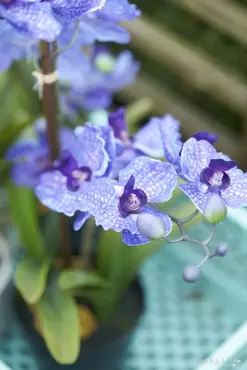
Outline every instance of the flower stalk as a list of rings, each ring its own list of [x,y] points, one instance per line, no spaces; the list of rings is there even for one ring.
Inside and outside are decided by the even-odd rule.
[[[58,110],[56,88],[56,82],[48,84],[44,84],[43,89],[43,113],[46,119],[47,127],[47,134],[48,138],[49,150],[50,159],[51,163],[57,158],[58,158],[60,153],[59,142],[59,131]],[[40,49],[41,55],[40,64],[43,75],[49,75],[55,71],[55,59],[52,54],[56,51],[56,43],[51,44],[42,40],[40,43]],[[66,216],[62,214],[59,217],[59,227],[61,235],[61,256],[63,263],[65,267],[69,265],[70,249],[69,224]]]

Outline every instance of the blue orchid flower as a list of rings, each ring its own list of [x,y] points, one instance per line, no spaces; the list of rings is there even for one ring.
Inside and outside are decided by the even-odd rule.
[[[180,132],[180,122],[170,115],[168,114],[161,118],[157,118],[157,123],[159,126],[160,133],[163,144],[163,150],[164,156],[168,162],[174,165],[177,170],[177,172],[181,175],[180,163],[181,159],[181,152],[183,147],[183,143],[181,139],[182,136]],[[218,136],[207,132],[199,132],[191,136],[198,141],[204,140],[212,144],[216,143]]]
[[[65,113],[73,117],[83,108],[88,110],[103,109],[108,108],[112,101],[114,92],[125,86],[135,82],[136,75],[141,65],[134,60],[131,53],[127,51],[123,51],[116,58],[105,48],[97,46],[93,48],[92,55],[87,55],[70,53],[66,53],[59,58],[58,69],[61,77],[62,105]],[[75,62],[81,67],[77,69],[72,67]]]
[[[66,150],[62,151],[60,157],[53,164],[52,168],[46,171],[40,176],[38,185],[35,188],[35,192],[39,200],[46,206],[55,211],[63,213],[71,217],[76,211],[87,212],[87,200],[90,195],[95,181],[100,177],[104,176],[108,169],[109,161],[109,156],[105,148],[105,142],[101,135],[101,130],[88,124],[75,130],[73,140],[66,146]]]
[[[141,214],[151,214],[162,220],[164,227],[164,236],[168,235],[172,228],[172,222],[168,216],[151,207],[150,204],[164,202],[170,199],[177,184],[177,175],[173,166],[168,163],[144,157],[138,157],[127,166],[124,170],[120,171],[119,178],[119,182],[108,179],[100,179],[96,181],[91,189],[91,195],[88,196],[86,204],[82,204],[79,199],[72,204],[76,208],[86,207],[88,212],[95,218],[96,225],[102,226],[104,230],[112,229],[118,232],[122,232],[122,240],[129,245],[137,245],[146,243],[150,241],[147,237],[141,234],[137,225],[138,216]]]
[[[103,7],[106,0],[54,0],[50,1],[34,0],[14,0],[10,1],[6,0],[0,0],[0,16],[10,23],[16,30],[31,37],[52,42],[58,37],[62,29],[62,21],[67,20],[75,20],[91,12],[93,12]]]
[[[201,213],[203,213],[210,222],[215,223],[220,221],[226,214],[227,207],[236,208],[247,205],[247,175],[237,168],[237,163],[224,154],[217,152],[210,142],[215,141],[214,136],[207,136],[206,140],[199,135],[200,141],[198,138],[191,138],[184,143],[182,148],[180,161],[182,174],[188,183],[180,185],[180,189],[189,197]]]

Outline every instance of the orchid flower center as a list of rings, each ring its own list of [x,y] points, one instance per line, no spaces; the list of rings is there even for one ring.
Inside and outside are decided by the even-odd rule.
[[[140,189],[134,189],[135,178],[134,178],[133,174],[128,181],[124,188],[123,194],[121,196],[119,200],[119,211],[122,217],[126,217],[130,214],[135,214],[141,212],[144,206],[146,205],[147,201],[147,197],[144,191]]]
[[[238,164],[234,161],[226,161],[222,159],[215,159],[211,160],[208,167],[202,170],[200,177],[200,181],[205,184],[211,189],[224,190],[228,188],[230,184],[230,178],[228,174],[226,173],[231,169],[233,168]]]
[[[53,166],[56,170],[60,171],[67,179],[67,185],[68,189],[74,191],[78,190],[80,186],[83,182],[90,181],[92,175],[92,171],[88,166],[84,166],[80,167],[79,166],[76,160],[70,152],[66,150],[62,152],[60,158],[57,163]]]
[[[222,186],[224,174],[224,172],[218,171],[216,171],[209,180],[209,183],[213,186],[219,187]]]
[[[115,65],[115,59],[111,54],[106,52],[103,52],[96,55],[94,62],[97,69],[101,72],[107,74],[113,72]]]

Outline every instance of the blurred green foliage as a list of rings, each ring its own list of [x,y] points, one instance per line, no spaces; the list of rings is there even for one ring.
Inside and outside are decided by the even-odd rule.
[[[136,0],[135,2],[142,11],[144,15],[148,16],[153,21],[163,25],[198,51],[206,53],[214,60],[218,62],[232,73],[239,76],[243,80],[247,82],[247,48],[232,38],[214,29],[207,23],[181,8],[175,4],[170,0],[157,0],[153,1],[145,0]],[[194,104],[203,111],[220,121],[224,125],[239,133],[242,132],[244,122],[242,117],[232,110],[225,104],[220,103],[207,94],[190,88],[187,83],[183,82],[177,75],[166,69],[165,65],[154,62],[151,58],[144,57],[138,50],[133,49],[136,58],[140,60],[142,64],[142,70],[152,76],[153,78],[167,86],[179,96]],[[247,0],[235,0],[236,1],[247,7]]]

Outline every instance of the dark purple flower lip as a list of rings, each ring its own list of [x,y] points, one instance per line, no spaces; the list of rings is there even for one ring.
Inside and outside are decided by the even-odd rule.
[[[218,139],[218,135],[209,133],[207,132],[199,132],[195,134],[191,137],[193,137],[198,141],[204,140],[209,142],[210,144],[214,144],[217,140]]]
[[[230,184],[230,178],[228,174],[225,172],[237,166],[237,162],[233,161],[226,161],[222,159],[212,159],[209,164],[208,168],[203,169],[200,175],[200,181],[208,186],[212,189],[212,188],[220,190],[224,190],[228,188]]]
[[[78,190],[81,184],[86,181],[90,181],[92,176],[92,171],[89,167],[85,166],[79,167],[77,162],[76,160],[70,152],[70,151],[66,150],[61,153],[59,160],[53,165],[53,169],[55,169],[59,171],[66,177],[67,177],[67,186],[69,190],[74,191]]]
[[[147,201],[147,197],[144,191],[140,189],[134,189],[135,177],[132,175],[129,179],[127,183],[124,188],[124,191],[122,195],[119,200],[119,211],[122,217],[126,217],[130,214],[135,214],[141,212],[144,206],[146,205]]]

